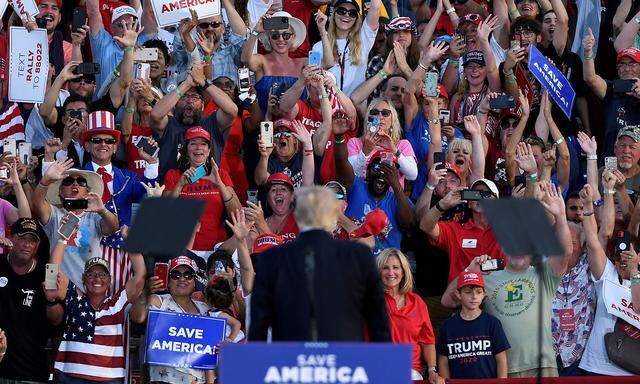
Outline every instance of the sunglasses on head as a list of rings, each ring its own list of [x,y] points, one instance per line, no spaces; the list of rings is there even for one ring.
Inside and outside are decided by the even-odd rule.
[[[358,12],[354,9],[352,9],[350,10],[343,7],[337,7],[336,10],[336,14],[340,16],[345,16],[345,15],[351,18],[355,18],[358,16]]]
[[[106,139],[102,138],[92,137],[89,141],[93,144],[100,144],[104,143],[109,144],[111,145],[116,143],[116,140],[112,138]]]
[[[67,176],[62,180],[61,184],[64,186],[70,186],[74,184],[75,181],[79,186],[83,187],[87,187],[88,185],[87,180],[83,177],[81,176],[77,177]]]
[[[292,136],[292,133],[290,132],[276,132],[278,133],[274,133],[273,137],[277,139],[280,139],[278,138],[283,137],[288,138]]]
[[[195,273],[192,271],[184,271],[186,272],[175,271],[175,270],[170,272],[169,277],[173,280],[178,280],[182,278],[186,280],[193,280],[195,277]]]
[[[381,115],[384,117],[389,117],[391,114],[391,110],[387,109],[377,110],[379,109],[371,109],[369,113],[369,115],[374,116]]]
[[[289,32],[272,32],[270,35],[270,36],[272,40],[276,40],[280,39],[281,36],[283,40],[288,41],[293,35],[293,33]]]
[[[211,22],[200,22],[198,25],[200,29],[206,29],[209,27],[211,27],[215,29],[220,27],[223,23],[223,22],[218,21],[215,21]]]

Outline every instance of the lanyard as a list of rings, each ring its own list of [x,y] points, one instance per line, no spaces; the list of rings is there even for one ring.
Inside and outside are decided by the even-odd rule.
[[[345,68],[346,64],[345,65],[346,60],[347,52],[349,44],[349,40],[348,39],[343,50],[342,54],[338,53],[339,57],[340,75],[341,73],[340,80],[340,84],[339,86],[341,91],[343,89],[344,81]]]

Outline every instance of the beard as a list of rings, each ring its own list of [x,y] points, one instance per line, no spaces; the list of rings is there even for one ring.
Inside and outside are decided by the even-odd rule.
[[[193,125],[199,122],[201,118],[202,111],[196,110],[191,107],[192,106],[188,106],[184,108],[177,111],[176,117],[179,122],[184,125]],[[187,111],[191,111],[191,114],[186,113]]]

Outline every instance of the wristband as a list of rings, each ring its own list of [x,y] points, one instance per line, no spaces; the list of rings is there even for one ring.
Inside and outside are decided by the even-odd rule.
[[[437,374],[437,369],[434,365],[433,367],[429,367],[428,370],[428,372],[436,372]]]
[[[596,162],[598,158],[597,155],[588,155],[587,158],[587,160],[596,160]]]
[[[452,13],[456,13],[456,11],[454,7],[452,7],[448,9],[447,8],[446,13],[447,15],[451,15]]]
[[[181,98],[185,97],[185,94],[182,92],[181,92],[179,88],[176,88],[176,92],[180,97]]]
[[[448,63],[446,64],[448,65],[450,64],[456,67],[460,66],[459,65],[459,61],[457,60],[450,59]]]
[[[593,59],[593,57],[591,56],[584,56],[584,59],[590,61],[594,60]]]
[[[397,150],[394,153],[394,155],[398,158],[402,155],[401,151],[399,149],[395,149]]]
[[[428,119],[428,122],[431,124],[437,124],[441,121],[440,120],[439,118],[436,118],[432,119]]]
[[[505,76],[510,77],[515,77],[515,75],[513,70],[510,70],[508,73],[507,71],[503,69],[503,71],[502,71]]]
[[[204,57],[204,61],[207,62],[211,62],[213,57],[212,55],[205,55]]]
[[[439,203],[441,202],[439,200],[435,205],[436,208],[439,212],[444,213],[446,210],[441,207]]]
[[[419,61],[419,65],[418,66],[425,71],[429,70],[428,69],[427,67],[420,62]]]
[[[135,109],[130,107],[126,107],[125,110],[126,114],[127,113],[133,114],[135,111]]]
[[[611,194],[611,195],[615,194],[615,190],[604,190],[604,192],[603,190],[604,194]]]
[[[603,203],[603,199],[601,198],[593,202],[593,206],[598,207],[600,207]]]
[[[565,140],[565,138],[564,137],[560,137],[559,139],[555,141],[555,144],[558,145],[562,144]]]
[[[62,244],[67,245],[68,241],[67,243],[67,240],[63,239],[58,239],[57,242],[58,244]]]
[[[260,33],[255,30],[251,30],[250,35],[253,36],[258,36],[259,34]]]
[[[117,67],[115,70],[114,68],[113,75],[117,78],[119,78],[121,75],[120,71],[118,71]]]
[[[337,144],[342,144],[347,140],[343,137],[345,136],[339,135],[341,136],[335,136],[334,139],[334,143]]]
[[[513,20],[519,17],[520,16],[518,11],[516,10],[511,10],[507,13],[509,13],[509,17]]]
[[[229,199],[225,200],[223,200],[224,205],[225,204],[229,202],[233,199],[233,194]]]
[[[134,47],[128,47],[124,48],[124,51],[125,53],[134,51]]]
[[[383,80],[384,80],[388,78],[388,74],[383,70],[381,69],[377,74],[377,76],[381,78]]]
[[[535,173],[533,173],[529,175],[527,175],[527,178],[529,181],[536,182],[538,178],[538,175],[536,171]]]
[[[517,84],[517,81],[515,77],[508,77],[508,75],[505,79],[507,83],[512,84]]]
[[[639,285],[640,283],[640,273],[630,277],[631,285]]]
[[[591,216],[595,213],[592,211],[588,211],[590,212],[583,212],[583,216]]]
[[[425,188],[431,191],[433,191],[435,188],[436,187],[427,182],[425,186]]]
[[[321,100],[326,99],[328,100],[328,95],[324,94],[325,95],[319,95],[319,99]]]
[[[99,214],[101,217],[105,217],[107,216],[109,212],[108,209],[105,208],[104,210],[99,213]]]

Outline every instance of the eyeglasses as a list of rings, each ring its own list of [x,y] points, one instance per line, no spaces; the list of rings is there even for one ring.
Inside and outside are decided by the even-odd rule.
[[[336,14],[340,16],[345,16],[345,15],[351,18],[355,18],[358,16],[358,12],[354,9],[352,9],[350,10],[343,7],[337,7],[336,10]]]
[[[214,80],[214,85],[222,89],[231,89],[235,87],[235,84],[231,81],[223,81],[215,82]]]
[[[371,167],[373,171],[377,171],[376,172],[381,170],[381,163],[377,162],[375,163],[371,166]]]
[[[78,113],[83,114],[87,112],[87,109],[83,108],[79,108],[81,109],[68,109],[64,112],[70,117],[72,116],[69,116],[75,113]]]
[[[98,278],[103,279],[109,277],[109,274],[105,272],[89,272],[91,273],[86,273],[85,276],[90,279],[93,279]]]
[[[193,280],[195,277],[195,273],[192,271],[187,271],[183,272],[177,271],[171,271],[169,275],[170,279],[174,280],[178,280],[182,278],[186,280]]]
[[[620,69],[620,68],[629,67],[629,68],[638,66],[640,63],[633,61],[629,61],[631,62],[622,62],[617,64],[617,68]]]
[[[93,137],[89,141],[93,144],[101,144],[103,143],[107,144],[112,145],[116,143],[116,140],[112,138],[108,139]]]
[[[370,116],[374,116],[381,115],[384,117],[389,117],[391,114],[391,110],[387,109],[377,110],[379,109],[371,109],[369,113]]]
[[[79,186],[84,187],[86,188],[88,185],[87,181],[84,177],[80,176],[76,178],[72,177],[73,176],[68,176],[63,179],[61,183],[62,186],[70,186],[74,184],[74,182],[78,184]]]
[[[288,41],[293,35],[293,33],[287,32],[272,32],[270,35],[271,39],[274,40],[279,40],[281,36],[283,40]]]
[[[520,35],[523,37],[531,37],[536,35],[536,32],[532,30],[528,29],[519,29],[515,31],[515,35]]]
[[[223,25],[223,22],[218,21],[215,21],[211,22],[200,22],[197,26],[201,29],[206,29],[210,27],[216,29]]]
[[[281,137],[288,138],[292,136],[292,133],[290,132],[276,132],[278,133],[274,133],[273,137],[277,139],[279,139]]]

